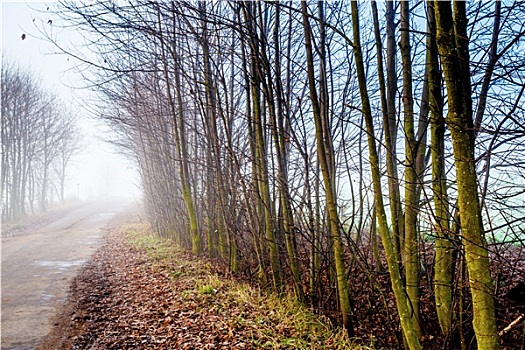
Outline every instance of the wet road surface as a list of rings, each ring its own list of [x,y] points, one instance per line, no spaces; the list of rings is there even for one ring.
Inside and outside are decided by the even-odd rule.
[[[1,275],[1,348],[14,350],[33,349],[48,332],[51,326],[50,322],[57,309],[66,298],[70,283],[81,265],[86,262],[102,242],[102,229],[112,217],[131,202],[121,199],[113,199],[87,204],[70,212],[63,217],[33,232],[16,237],[2,238]]]

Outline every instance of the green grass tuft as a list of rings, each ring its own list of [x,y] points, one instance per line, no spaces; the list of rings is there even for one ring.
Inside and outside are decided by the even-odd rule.
[[[294,298],[286,295],[282,296],[263,292],[246,283],[240,283],[232,279],[223,278],[213,273],[211,265],[208,261],[196,259],[177,247],[172,241],[160,238],[150,233],[145,225],[135,224],[124,227],[130,242],[138,249],[144,250],[154,263],[170,268],[168,275],[173,283],[187,283],[196,286],[180,291],[181,299],[197,302],[196,311],[203,310],[217,315],[232,332],[236,329],[251,335],[251,347],[263,349],[363,349],[373,349],[370,347],[359,345],[347,336],[343,330],[332,327],[326,318],[314,314]]]

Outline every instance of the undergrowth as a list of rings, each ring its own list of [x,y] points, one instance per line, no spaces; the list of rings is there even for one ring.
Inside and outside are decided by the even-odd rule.
[[[311,312],[294,298],[287,295],[279,296],[273,293],[266,293],[248,284],[239,282],[231,278],[220,276],[214,273],[210,262],[194,257],[175,245],[172,241],[154,236],[145,225],[136,223],[124,227],[130,243],[137,249],[146,251],[150,264],[167,271],[170,281],[174,284],[183,283],[191,287],[180,292],[182,299],[196,303],[196,313],[202,308],[219,316],[223,324],[218,326],[227,328],[235,338],[235,331],[242,332],[243,336],[250,334],[251,347],[259,349],[373,349],[369,347],[361,345],[349,338],[343,330],[333,328],[326,319]]]

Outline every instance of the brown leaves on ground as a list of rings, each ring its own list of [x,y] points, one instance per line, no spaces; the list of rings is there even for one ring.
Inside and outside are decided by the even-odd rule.
[[[289,316],[286,307],[271,307],[261,301],[262,293],[211,273],[210,264],[193,258],[172,246],[149,242],[147,237],[135,232],[134,245],[130,244],[127,236],[115,226],[107,235],[106,242],[79,274],[72,284],[70,300],[55,322],[53,331],[38,349],[193,349],[325,348],[336,349],[350,348],[344,337],[330,330],[314,316]]]
[[[175,349],[247,348],[246,344],[233,338],[229,329],[222,327],[220,320],[208,310],[200,310],[194,296],[188,296],[183,292],[195,289],[190,280],[178,279],[176,284],[171,283],[168,269],[151,264],[145,252],[134,249],[125,239],[124,234],[114,230],[108,237],[107,243],[94,257],[74,282],[72,289],[73,299],[73,306],[67,328],[73,331],[74,336],[68,339],[62,339],[59,348],[86,349],[122,349],[126,348]],[[42,349],[57,349],[57,341],[44,343]]]
[[[252,287],[216,274],[217,266],[211,267],[213,263],[188,255],[167,241],[159,240],[149,235],[144,225],[135,223],[125,226],[117,221],[109,228],[105,244],[79,274],[72,284],[69,302],[56,319],[54,329],[39,349],[320,349],[365,349],[349,342],[341,332],[334,331],[323,318],[312,314],[289,298],[280,298],[274,295],[265,295]],[[349,281],[359,293],[353,294],[354,310],[357,317],[356,332],[362,341],[380,348],[403,348],[398,317],[387,273],[365,274],[362,269],[352,269]],[[506,247],[498,256],[506,259],[493,258],[493,266],[496,272],[499,322],[504,349],[519,348],[523,341],[523,327],[521,323],[508,327],[524,312],[520,286],[522,275],[511,275],[508,271],[523,271],[522,249]],[[434,303],[429,280],[433,273],[430,269],[422,280],[421,320],[426,334],[422,341],[425,349],[451,348],[456,339],[445,339],[440,334],[436,319]],[[470,309],[466,309],[463,316],[467,323],[471,323]],[[428,261],[425,266],[431,266],[432,257],[430,253],[424,255]],[[510,261],[520,262],[511,269],[505,268]],[[468,291],[465,291],[465,304],[470,306]],[[518,295],[518,301],[512,301],[512,293]],[[468,340],[472,337],[471,331],[467,331]]]

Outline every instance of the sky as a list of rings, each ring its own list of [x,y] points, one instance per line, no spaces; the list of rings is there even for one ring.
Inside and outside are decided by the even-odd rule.
[[[53,2],[37,2],[5,1],[1,0],[1,38],[2,56],[26,69],[32,71],[37,77],[41,78],[43,88],[56,93],[75,112],[79,115],[79,126],[84,136],[83,150],[74,160],[69,172],[66,194],[72,197],[79,195],[83,200],[100,195],[123,195],[136,198],[140,196],[139,181],[132,162],[117,154],[111,146],[99,140],[97,136],[106,132],[103,126],[96,122],[85,107],[93,97],[85,89],[81,89],[82,83],[80,75],[74,69],[76,64],[75,60],[65,55],[56,54],[56,50],[51,44],[43,39],[36,25],[47,22],[50,18],[46,11],[49,6],[53,6]],[[60,32],[61,38],[73,42],[81,38],[79,33],[69,32]],[[25,39],[21,40],[24,33]]]

